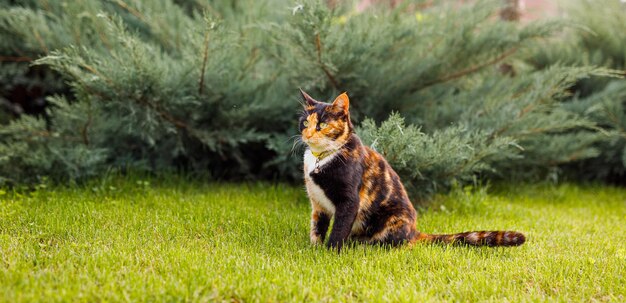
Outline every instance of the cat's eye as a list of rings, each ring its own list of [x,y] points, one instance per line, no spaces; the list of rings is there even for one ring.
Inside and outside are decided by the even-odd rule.
[[[304,121],[303,124],[305,127],[308,127],[309,123],[309,121]]]
[[[319,124],[319,127],[322,129],[327,127],[328,125],[329,124],[323,122]]]

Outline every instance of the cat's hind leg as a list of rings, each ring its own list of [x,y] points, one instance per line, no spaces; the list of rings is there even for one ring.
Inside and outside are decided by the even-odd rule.
[[[370,244],[388,246],[397,246],[402,245],[410,242],[414,238],[417,233],[417,231],[413,223],[400,219],[393,219],[388,221],[388,222],[382,230],[376,233],[369,239],[368,243]]]

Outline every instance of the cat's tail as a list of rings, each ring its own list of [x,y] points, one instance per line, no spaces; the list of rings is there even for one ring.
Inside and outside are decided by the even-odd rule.
[[[440,234],[442,235],[433,234],[417,233],[412,242],[433,243],[456,244],[478,246],[488,246],[492,247],[497,246],[517,246],[521,245],[526,241],[526,237],[521,233],[513,231],[476,231],[472,232],[466,232],[454,234]]]

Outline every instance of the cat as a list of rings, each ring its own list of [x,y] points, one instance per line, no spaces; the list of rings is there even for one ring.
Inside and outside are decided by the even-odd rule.
[[[421,242],[432,243],[461,244],[477,246],[518,246],[524,243],[526,239],[522,233],[511,231],[483,231],[436,235],[419,232],[416,228],[416,212],[399,177],[382,155],[362,144],[350,119],[348,94],[341,93],[331,104],[317,101],[300,89],[304,102],[304,109],[299,121],[302,142],[309,145],[304,154],[304,178],[307,192],[312,207],[310,237],[311,243],[315,245],[323,244],[329,228],[330,220],[334,215],[334,223],[326,246],[339,251],[348,240],[365,243],[396,246]]]

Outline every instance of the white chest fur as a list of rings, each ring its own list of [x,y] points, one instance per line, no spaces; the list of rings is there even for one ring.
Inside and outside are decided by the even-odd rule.
[[[332,214],[336,213],[335,212],[335,206],[328,198],[325,194],[323,190],[314,182],[310,175],[313,170],[317,167],[321,170],[324,170],[324,165],[329,163],[337,154],[337,152],[328,156],[323,159],[316,165],[317,159],[311,152],[308,148],[304,154],[304,174],[307,191],[309,197],[313,203],[317,203],[323,208]]]

